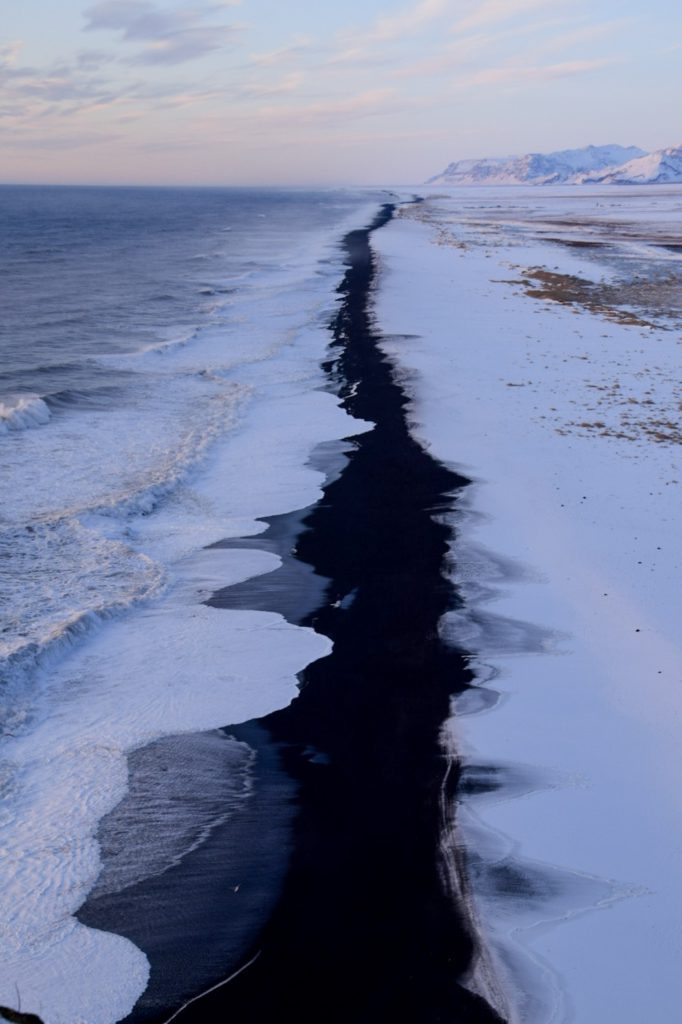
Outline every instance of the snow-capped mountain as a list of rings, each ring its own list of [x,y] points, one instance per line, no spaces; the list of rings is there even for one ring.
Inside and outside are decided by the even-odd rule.
[[[586,174],[580,178],[581,183],[628,184],[647,184],[682,183],[682,146],[671,147],[638,157],[619,166],[614,166],[595,174]]]
[[[604,177],[620,170],[650,159],[658,154],[648,154],[636,146],[624,147],[618,145],[590,146],[584,148],[558,151],[547,154],[534,153],[521,156],[458,161],[451,164],[440,174],[430,179],[426,184],[443,185],[550,185],[600,181]],[[678,150],[665,150],[660,153],[678,153]],[[678,178],[665,180],[682,180],[682,172]]]

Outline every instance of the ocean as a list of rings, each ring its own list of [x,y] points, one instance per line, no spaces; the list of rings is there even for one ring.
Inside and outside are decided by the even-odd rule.
[[[168,735],[197,732],[260,716],[290,702],[299,670],[330,649],[326,639],[270,613],[216,610],[203,604],[216,588],[276,569],[279,559],[265,551],[214,549],[219,540],[258,535],[262,517],[305,507],[317,498],[324,475],[307,464],[314,447],[365,429],[341,410],[321,371],[343,268],[341,236],[371,220],[385,196],[356,190],[304,190],[2,187],[0,193],[2,316],[0,339],[0,572],[3,874],[0,1003],[14,1005],[18,988],[24,1005],[55,1024],[112,1024],[126,1014],[146,984],[148,968],[144,955],[125,939],[84,927],[72,916],[100,875],[102,855],[94,838],[99,821],[125,794],[127,753]],[[183,856],[177,846],[167,853],[149,850],[133,864],[117,864],[113,889]],[[234,800],[243,798],[249,752],[234,750]],[[182,832],[188,849],[207,826],[204,819]]]

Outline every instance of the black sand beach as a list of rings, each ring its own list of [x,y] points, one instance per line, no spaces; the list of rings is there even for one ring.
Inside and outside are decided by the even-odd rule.
[[[258,579],[215,595],[213,605],[267,607],[318,629],[334,640],[334,652],[302,673],[300,696],[288,708],[250,726],[225,730],[255,747],[260,759],[256,806],[231,836],[243,839],[243,850],[230,854],[230,878],[221,869],[228,845],[218,829],[200,849],[165,875],[150,917],[143,909],[151,883],[133,893],[125,923],[116,904],[88,903],[79,917],[87,923],[128,935],[147,953],[152,964],[152,985],[128,1020],[133,1024],[178,1020],[182,1024],[230,1021],[251,1024],[284,1017],[305,1024],[392,1022],[492,1024],[498,1015],[461,985],[475,951],[468,924],[448,895],[439,854],[444,780],[452,802],[459,773],[450,770],[438,738],[453,696],[470,684],[465,657],[440,641],[438,621],[457,598],[442,572],[450,530],[438,520],[465,481],[430,457],[408,434],[405,395],[380,349],[368,307],[373,271],[368,235],[388,222],[393,211],[388,205],[370,228],[346,236],[348,263],[327,371],[350,413],[375,423],[375,429],[354,439],[345,465],[303,521],[295,558],[314,572],[285,569],[302,595],[298,606],[289,589]],[[183,975],[183,941],[197,964],[210,963],[202,978],[180,987],[189,1003],[183,1010],[164,988],[163,978]],[[278,516],[263,539],[287,538],[295,519]],[[169,914],[168,903],[183,904],[193,923],[189,938],[182,934],[182,915]],[[238,941],[225,938],[219,922],[243,922]],[[329,581],[323,604],[310,612],[310,594],[319,596],[320,578]],[[260,884],[252,854],[260,849],[262,873]],[[203,887],[203,899],[193,904],[196,886]],[[289,866],[283,883],[276,864]],[[172,928],[171,942],[155,933]],[[170,878],[177,890],[162,894]]]

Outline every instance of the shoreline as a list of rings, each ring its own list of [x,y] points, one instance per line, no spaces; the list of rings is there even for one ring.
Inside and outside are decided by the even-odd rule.
[[[649,338],[649,320],[618,312],[618,300],[645,294],[639,281],[623,290],[612,272],[634,257],[613,252],[608,265],[568,238],[560,252],[558,238],[484,241],[445,212],[434,237],[399,219],[371,245],[392,272],[368,312],[374,265],[367,246],[374,226],[345,236],[349,262],[326,370],[348,411],[378,424],[370,434],[335,443],[339,462],[319,501],[300,512],[267,518],[265,534],[214,546],[259,548],[282,557],[282,569],[213,594],[212,607],[272,610],[330,636],[336,651],[301,673],[302,690],[291,706],[255,724],[274,767],[264,786],[289,781],[293,859],[272,915],[229,970],[218,965],[215,982],[156,1016],[132,1012],[128,1024],[234,1018],[257,1024],[268,1014],[290,1011],[300,1020],[500,1020],[472,988],[506,1017],[545,1020],[579,997],[583,1011],[614,995],[588,975],[579,987],[566,985],[561,958],[581,971],[592,932],[606,934],[613,949],[652,917],[638,897],[657,898],[645,880],[659,857],[600,842],[600,824],[614,811],[598,735],[603,724],[644,754],[653,735],[666,740],[654,718],[627,722],[628,706],[639,711],[637,673],[673,708],[668,675],[676,664],[664,641],[665,618],[647,596],[672,545],[638,524],[634,541],[622,529],[606,547],[598,526],[639,493],[661,500],[661,490],[626,486],[666,470],[665,438],[648,430],[667,396],[664,358],[674,343],[666,322]],[[578,763],[573,756],[575,687],[595,676],[599,685],[580,690],[595,727]],[[553,370],[574,383],[570,398],[594,396],[600,419],[576,415],[553,387]],[[439,600],[441,636],[452,639],[447,670],[428,627]],[[640,384],[644,338],[660,352],[661,364],[648,368],[650,394]],[[418,577],[435,563],[439,524],[448,538],[440,569],[450,580]],[[218,873],[211,913],[218,921],[233,910]],[[550,292],[528,289],[534,270],[551,256]],[[408,677],[411,669],[436,685],[420,703]],[[662,836],[667,810],[662,798],[644,816]],[[617,674],[612,663],[621,642],[633,648],[633,664]],[[455,709],[435,728],[444,677]],[[572,450],[579,450],[593,474],[572,474]],[[604,429],[624,404],[629,430]],[[639,757],[651,778],[662,782],[659,761]],[[598,540],[597,577],[583,563]],[[585,793],[574,771],[595,779],[594,795]],[[416,581],[408,559],[425,542],[430,556],[416,558]],[[638,604],[626,606],[627,586],[637,578]],[[487,348],[498,352],[499,377],[491,376]],[[565,714],[565,737],[556,734],[557,710]],[[454,986],[455,975],[466,976],[469,992]],[[414,486],[421,467],[430,487]],[[607,647],[610,662],[603,669],[597,656]],[[552,466],[546,482],[532,469]],[[608,918],[632,923],[615,932]],[[543,513],[538,530],[531,495]],[[465,261],[453,282],[453,260]],[[181,885],[177,901],[193,898]],[[449,490],[440,471],[457,480]],[[411,612],[420,638],[413,644]],[[565,577],[566,550],[574,553]],[[447,881],[456,907],[447,905]],[[195,935],[208,948],[211,935]]]
[[[286,543],[301,527],[294,559],[264,584],[263,576],[215,594],[209,603],[219,607],[257,607],[297,614],[276,575],[282,571],[303,593],[301,625],[314,625],[334,642],[333,653],[302,671],[300,693],[289,707],[252,724],[222,731],[248,743],[252,727],[275,759],[261,779],[265,813],[251,824],[257,834],[279,814],[279,802],[266,796],[273,785],[285,784],[295,806],[288,871],[275,908],[262,930],[224,970],[168,1008],[145,1006],[145,996],[126,1020],[130,1024],[163,1024],[171,1019],[184,1024],[229,1016],[256,1024],[270,1014],[289,1012],[301,1023],[377,1020],[434,1022],[465,1018],[469,1024],[499,1024],[499,1015],[460,982],[472,969],[477,947],[464,907],[457,907],[450,887],[441,843],[453,824],[442,819],[460,779],[458,767],[444,747],[442,731],[450,716],[452,696],[467,689],[471,681],[465,655],[442,642],[438,622],[458,601],[443,569],[452,531],[440,519],[468,481],[434,460],[410,435],[406,418],[407,398],[394,373],[392,361],[381,350],[368,305],[376,266],[369,244],[370,234],[392,219],[393,207],[386,205],[371,226],[345,236],[347,263],[326,369],[347,412],[376,426],[342,443],[321,500],[304,512],[269,519],[266,533],[243,544]],[[190,880],[197,857],[209,859],[218,837],[213,836],[175,870]],[[217,877],[210,917],[233,913],[232,890],[222,898]],[[326,585],[326,603],[311,603]],[[192,935],[200,950],[210,936]],[[177,900],[193,898],[180,885]]]
[[[307,462],[314,447],[357,430],[328,388],[322,371],[343,263],[340,235],[370,220],[380,204],[377,195],[288,190],[247,204],[233,191],[216,198],[194,191],[195,211],[160,193],[150,221],[137,202],[122,205],[114,236],[101,243],[109,267],[113,244],[133,245],[136,260],[121,263],[123,276],[101,306],[95,294],[87,314],[121,327],[97,341],[103,363],[91,362],[87,329],[54,334],[59,394],[63,367],[84,385],[40,429],[17,431],[6,448],[10,498],[7,569],[17,588],[7,591],[14,625],[5,638],[5,655],[22,633],[28,675],[12,655],[4,694],[10,735],[4,737],[6,792],[4,939],[0,986],[3,1006],[18,1001],[53,1024],[70,1024],[80,1016],[92,1024],[109,1024],[126,1016],[147,986],[150,962],[139,947],[118,933],[86,927],[75,917],[100,875],[98,824],[127,793],[129,755],[164,737],[203,732],[266,715],[294,699],[300,669],[329,651],[330,641],[273,613],[218,610],[203,603],[218,588],[273,569],[278,559],[260,550],[206,550],[214,542],[261,532],[259,517],[305,507],[318,499],[324,476]],[[68,222],[74,262],[65,267],[57,289],[66,309],[78,294],[77,275],[91,271],[80,233],[93,225],[83,196],[74,192],[74,219]],[[149,827],[150,841],[119,845],[118,869],[139,878],[162,839]],[[168,294],[167,315],[145,313],[147,270]],[[186,772],[177,772],[190,798],[180,812],[184,829],[167,844],[173,863],[193,807]],[[204,832],[206,801],[201,783],[196,790],[199,823]],[[28,347],[28,376],[43,372]],[[97,398],[103,374],[117,385]],[[140,581],[159,584],[139,602]],[[45,216],[59,216],[58,206],[48,199]],[[199,776],[206,781],[204,748]],[[69,640],[58,640],[64,621]],[[22,212],[21,231],[32,227]],[[35,488],[35,465],[43,486]]]
[[[405,416],[406,399],[387,357],[381,353],[367,306],[375,267],[369,246],[370,233],[389,221],[393,211],[388,205],[368,229],[347,234],[348,269],[340,290],[344,300],[336,319],[328,369],[350,414],[375,423],[373,431],[356,436],[344,470],[324,487],[324,496],[307,515],[296,556],[328,580],[327,603],[306,619],[334,641],[333,654],[303,670],[300,694],[289,707],[262,720],[281,750],[286,771],[299,785],[292,860],[281,899],[257,943],[243,959],[249,968],[185,1007],[173,1019],[184,1024],[223,1016],[254,1023],[284,1010],[300,1022],[394,1020],[433,1022],[465,1016],[470,1024],[493,1024],[500,1017],[457,981],[470,970],[476,947],[467,922],[448,897],[440,857],[443,784],[457,780],[441,746],[441,729],[449,716],[452,693],[466,689],[470,678],[463,655],[443,644],[438,634],[439,619],[455,602],[455,592],[442,573],[450,532],[437,516],[451,506],[452,493],[468,482],[435,461],[410,437]]]
[[[178,773],[178,757],[192,764],[203,744],[212,743],[210,766],[216,777],[224,776],[225,804],[205,838],[175,864],[118,892],[99,894],[95,891],[77,913],[79,922],[126,937],[142,950],[151,964],[150,981],[130,1013],[121,1019],[122,1024],[158,1024],[167,1020],[176,1009],[224,977],[226,965],[235,971],[244,961],[244,952],[254,943],[272,911],[281,890],[291,848],[296,795],[294,783],[281,768],[279,750],[256,721],[240,727],[171,737],[135,752],[131,758],[131,780],[135,770],[145,772],[145,761],[156,746],[172,742],[174,758],[168,772]],[[231,802],[230,779],[233,769],[229,761],[230,747],[235,744],[249,747],[253,761],[249,794],[240,807]],[[113,818],[125,812],[127,796],[112,814]],[[221,744],[226,752],[220,757]]]
[[[130,781],[125,797],[101,823],[97,839],[105,846],[107,831],[145,827],[141,815],[147,812],[146,801],[137,806],[134,791],[138,777],[147,785],[161,769],[150,762],[153,749],[173,745],[175,762],[168,769],[177,776],[179,761],[193,761],[206,742],[212,742],[214,773],[228,772],[223,788],[228,799],[231,768],[215,737],[250,749],[252,765],[249,796],[240,808],[228,803],[216,810],[216,819],[195,849],[181,855],[179,862],[117,893],[99,893],[96,886],[76,915],[84,925],[125,936],[143,951],[151,963],[150,983],[121,1024],[161,1024],[202,998],[206,991],[225,984],[225,966],[235,975],[243,969],[244,961],[279,897],[289,862],[298,785],[282,765],[281,749],[257,719],[242,724],[222,727],[210,733],[182,734],[166,737],[129,754]],[[266,551],[282,561],[278,569],[217,590],[204,604],[217,609],[273,611],[299,626],[321,605],[327,581],[315,575],[311,567],[295,559],[294,546],[313,505],[300,510],[261,518],[268,528],[261,534],[216,542],[208,550]],[[336,479],[346,462],[347,441],[321,442],[308,461],[330,481]],[[184,796],[190,805],[194,798],[190,790]],[[186,945],[189,932],[192,937],[190,954]]]

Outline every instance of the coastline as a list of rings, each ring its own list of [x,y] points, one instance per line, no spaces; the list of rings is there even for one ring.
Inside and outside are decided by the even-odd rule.
[[[442,850],[444,805],[450,807],[458,768],[442,745],[442,733],[454,694],[467,688],[471,678],[464,655],[446,645],[439,636],[438,621],[456,602],[455,591],[442,573],[451,531],[441,520],[466,480],[432,459],[411,437],[405,415],[407,400],[389,359],[381,352],[368,306],[375,267],[369,245],[370,234],[388,222],[394,210],[388,206],[369,228],[345,236],[348,270],[339,291],[343,300],[333,325],[334,338],[325,367],[349,414],[376,425],[350,440],[319,501],[306,512],[296,547],[296,560],[313,570],[297,571],[298,588],[326,581],[326,602],[312,610],[301,605],[302,624],[316,627],[334,642],[333,652],[300,673],[300,692],[291,705],[256,724],[277,751],[284,774],[271,772],[264,788],[286,777],[295,806],[288,871],[272,916],[236,962],[169,1012],[134,1010],[128,1020],[137,1024],[175,1020],[182,1024],[225,1016],[254,1023],[284,1010],[301,1022],[393,1020],[435,1022],[464,1016],[472,1024],[498,1024],[499,1016],[460,983],[471,970],[477,951],[468,921],[448,891]],[[215,595],[209,603],[221,607],[253,606],[257,593],[263,610],[284,611],[276,571],[264,588],[262,576]],[[289,538],[302,525],[295,515],[270,524],[263,538]],[[234,902],[229,892],[212,907],[217,916],[231,912]],[[224,731],[248,741],[248,726]],[[216,842],[211,835],[203,851],[209,858]],[[192,853],[183,864],[191,877]],[[263,828],[276,801],[260,820]]]
[[[388,221],[392,210],[388,207],[369,229],[346,236],[349,268],[340,290],[345,299],[336,321],[328,368],[336,379],[345,409],[376,426],[356,439],[345,470],[325,488],[323,499],[312,509],[297,547],[298,556],[330,581],[327,604],[310,618],[334,643],[332,654],[303,671],[301,693],[288,708],[269,716],[265,723],[287,750],[286,763],[301,785],[293,858],[282,898],[259,943],[259,959],[229,984],[189,1007],[176,1019],[186,1022],[220,1014],[255,1022],[285,1008],[301,1022],[391,1019],[437,1021],[464,1014],[473,1023],[500,1019],[457,981],[469,971],[475,951],[468,924],[446,897],[439,858],[442,788],[449,766],[439,741],[453,692],[468,685],[464,657],[441,642],[437,623],[456,598],[441,573],[450,531],[437,518],[464,480],[432,459],[410,436],[404,413],[406,400],[388,359],[380,352],[368,305],[374,270],[368,236]]]
[[[641,680],[675,721],[676,649],[666,634],[673,605],[656,597],[675,581],[669,552],[674,541],[673,430],[664,427],[665,403],[673,400],[675,331],[667,303],[677,256],[664,254],[649,280],[622,270],[643,267],[645,239],[623,233],[620,252],[609,223],[598,246],[584,217],[546,225],[483,226],[440,199],[346,236],[347,268],[325,364],[327,399],[340,396],[347,427],[357,420],[359,433],[317,447],[307,464],[327,479],[318,499],[302,511],[259,518],[266,530],[251,538],[214,543],[204,556],[262,558],[262,575],[235,581],[204,602],[215,616],[268,614],[328,637],[335,651],[302,671],[292,705],[256,722],[222,730],[223,742],[248,744],[262,773],[255,783],[260,799],[239,823],[222,822],[156,886],[161,915],[143,920],[144,900],[130,900],[131,933],[107,920],[101,925],[131,937],[152,960],[152,985],[127,1021],[143,1024],[227,1016],[255,1023],[285,1007],[300,1020],[399,1019],[543,1022],[569,1019],[575,1003],[586,1020],[613,1005],[608,972],[569,983],[566,972],[584,972],[592,932],[627,961],[648,924],[670,917],[654,889],[656,873],[671,896],[676,877],[662,837],[675,831],[664,768],[676,757],[656,704],[645,699]],[[636,761],[618,765],[640,819],[658,840],[654,857],[629,841],[632,814],[619,814],[611,780],[613,752],[602,749],[605,724],[617,747],[640,751]],[[249,842],[277,833],[258,871],[249,874]],[[189,933],[198,970],[188,981],[182,948]],[[669,959],[658,955],[660,1005],[664,1008]],[[654,533],[642,511],[660,506],[666,511]],[[600,423],[573,407],[589,399],[599,406]],[[602,831],[607,818],[622,837],[617,847]],[[175,896],[164,906],[164,883],[173,876]],[[206,733],[187,738],[188,746],[216,740]],[[220,865],[240,875],[227,889]],[[648,311],[627,310],[646,294]],[[615,934],[610,919],[629,923]]]
[[[12,526],[2,537],[19,601],[11,600],[15,624],[27,653],[31,679],[10,660],[10,686],[2,688],[8,732],[3,739],[4,832],[3,947],[0,987],[2,1005],[21,1004],[52,1024],[109,1024],[126,1016],[148,984],[149,964],[143,952],[123,936],[85,926],[75,917],[101,873],[97,825],[127,793],[129,754],[168,736],[216,731],[226,722],[244,722],[286,705],[297,692],[297,672],[330,649],[328,639],[270,613],[215,609],[203,603],[216,589],[274,569],[278,558],[262,551],[209,549],[218,540],[261,533],[261,517],[304,507],[318,499],[324,476],[307,461],[317,445],[362,429],[339,408],[321,370],[342,267],[339,240],[346,231],[371,219],[380,204],[376,194],[355,195],[279,192],[253,195],[253,204],[233,189],[216,196],[192,190],[179,206],[176,192],[154,192],[155,226],[147,223],[145,197],[113,190],[103,193],[105,217],[120,199],[126,215],[117,223],[117,240],[128,246],[140,226],[136,260],[121,262],[122,278],[105,311],[94,302],[82,308],[100,320],[111,311],[121,327],[91,360],[93,338],[83,321],[75,334],[56,331],[50,351],[60,351],[82,386],[44,424],[14,432],[5,447]],[[83,260],[65,263],[56,289],[66,305],[79,293],[76,280],[91,267],[78,241],[93,230],[86,192],[73,190],[76,217],[70,243]],[[145,306],[147,260],[173,298],[164,318]],[[66,386],[62,372],[43,377],[39,360],[30,360],[28,382],[37,395]],[[132,875],[160,838],[151,828],[151,843],[133,844],[123,854]],[[138,604],[140,575],[152,574],[161,587]],[[44,196],[46,213],[59,217],[59,196]],[[41,632],[54,611],[67,630]],[[145,323],[152,345],[136,344],[135,329]],[[177,837],[170,836],[168,865],[178,860]],[[98,385],[113,376],[117,386],[102,396]],[[123,604],[105,600],[113,589],[128,596]],[[194,203],[211,223],[189,214]],[[110,256],[111,240],[101,235],[102,250]],[[45,642],[32,644],[33,624]],[[202,792],[200,830],[206,825]]]

